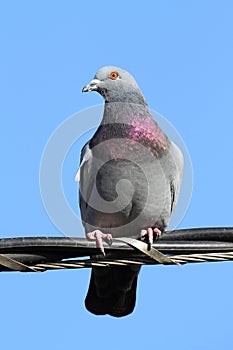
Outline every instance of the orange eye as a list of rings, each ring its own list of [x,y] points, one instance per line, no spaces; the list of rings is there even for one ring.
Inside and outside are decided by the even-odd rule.
[[[116,80],[119,76],[120,75],[116,72],[115,71],[111,72],[109,76],[112,80]]]

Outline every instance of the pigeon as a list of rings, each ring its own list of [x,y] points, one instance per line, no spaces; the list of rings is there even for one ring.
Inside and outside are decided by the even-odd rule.
[[[103,240],[110,245],[114,238],[128,237],[143,240],[148,243],[148,251],[151,245],[167,227],[172,214],[176,206],[182,181],[183,163],[183,156],[181,151],[168,137],[153,118],[141,90],[132,75],[128,72],[116,66],[105,66],[98,71],[91,82],[82,89],[82,92],[95,91],[103,97],[105,102],[102,121],[93,136],[84,146],[81,152],[80,166],[76,178],[79,183],[79,201],[81,216],[87,239],[95,240],[101,254],[105,255]],[[138,276],[140,269],[139,265],[128,266],[92,267],[91,278],[85,302],[86,309],[96,315],[110,315],[116,317],[125,316],[133,312],[136,301],[136,292]]]

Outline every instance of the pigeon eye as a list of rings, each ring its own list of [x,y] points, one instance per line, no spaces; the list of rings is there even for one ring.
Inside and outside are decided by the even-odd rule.
[[[115,72],[111,72],[109,76],[112,80],[116,80],[119,76],[119,74],[118,73],[114,71]]]

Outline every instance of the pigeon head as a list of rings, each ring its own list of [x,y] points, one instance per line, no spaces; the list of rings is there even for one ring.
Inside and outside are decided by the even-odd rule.
[[[105,66],[98,71],[94,77],[94,79],[81,90],[84,92],[93,91],[97,92],[103,96],[106,102],[124,102],[142,104],[146,104],[145,100],[140,89],[137,84],[134,78],[126,71],[118,67],[114,66]]]

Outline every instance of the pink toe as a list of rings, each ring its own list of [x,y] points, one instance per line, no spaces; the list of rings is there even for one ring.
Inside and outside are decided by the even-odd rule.
[[[150,227],[147,231],[148,238],[148,242],[149,244],[153,244],[153,231]]]
[[[156,235],[160,236],[161,235],[161,231],[157,228],[154,228],[153,231]]]
[[[95,240],[96,239],[94,230],[93,232],[90,232],[86,234],[87,239],[91,240]]]
[[[96,242],[97,246],[103,254],[104,256],[105,254],[103,244],[103,239],[102,241],[103,235],[101,232],[96,231]]]

